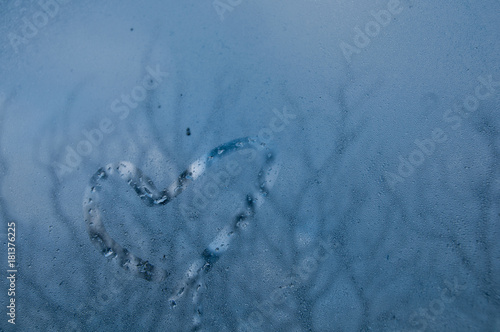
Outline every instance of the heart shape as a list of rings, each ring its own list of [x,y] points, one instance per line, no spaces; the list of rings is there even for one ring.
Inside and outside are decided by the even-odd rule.
[[[242,222],[255,214],[255,209],[263,203],[269,191],[273,186],[279,173],[279,168],[275,163],[275,158],[273,153],[264,143],[260,143],[256,138],[245,137],[220,145],[196,160],[167,188],[161,191],[156,188],[152,180],[148,177],[138,168],[129,162],[122,162],[111,164],[99,169],[92,177],[85,193],[83,204],[84,218],[91,241],[105,257],[117,261],[120,266],[134,275],[149,281],[162,282],[169,276],[168,272],[135,255],[115,241],[106,231],[100,209],[99,199],[102,189],[101,182],[113,176],[117,176],[130,185],[145,204],[149,206],[158,206],[168,204],[186,188],[188,184],[204,174],[211,165],[226,156],[236,151],[241,151],[249,149],[256,150],[264,153],[265,160],[258,176],[258,188],[253,192],[246,195],[246,206],[244,210],[238,212],[231,222],[222,229],[194,262],[190,266],[179,286],[170,299],[172,304],[184,294],[186,290],[192,286],[201,275],[209,271],[212,266],[228,248],[231,241],[241,230]],[[256,153],[252,153],[255,159]]]

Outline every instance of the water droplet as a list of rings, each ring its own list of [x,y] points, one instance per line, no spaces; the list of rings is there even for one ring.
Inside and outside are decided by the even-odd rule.
[[[108,248],[108,250],[104,252],[104,256],[107,258],[115,254],[113,250],[110,248]]]

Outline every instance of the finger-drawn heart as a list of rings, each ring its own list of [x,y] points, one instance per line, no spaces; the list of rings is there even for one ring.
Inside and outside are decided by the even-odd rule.
[[[156,188],[152,180],[148,177],[138,168],[129,162],[122,162],[111,164],[99,169],[92,177],[85,193],[83,204],[83,211],[88,233],[92,242],[106,258],[117,261],[120,266],[134,275],[149,281],[162,282],[169,276],[168,272],[135,255],[115,241],[107,232],[104,226],[99,199],[102,191],[101,182],[113,176],[118,177],[129,184],[145,204],[149,206],[157,206],[164,205],[170,202],[186,188],[188,184],[203,175],[210,166],[222,158],[236,151],[252,150],[252,158],[256,157],[257,153],[263,153],[264,161],[258,175],[258,185],[254,192],[247,193],[245,208],[237,213],[231,222],[223,228],[201,254],[199,258],[192,263],[171,299],[173,303],[191,286],[200,275],[209,271],[212,266],[228,248],[231,241],[239,232],[243,221],[255,215],[255,209],[261,205],[274,184],[279,172],[279,167],[275,161],[275,155],[266,145],[255,138],[245,137],[220,145],[196,160],[167,188],[161,191]]]

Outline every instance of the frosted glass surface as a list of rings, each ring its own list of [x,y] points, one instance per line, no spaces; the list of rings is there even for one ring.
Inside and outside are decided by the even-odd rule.
[[[500,331],[500,106],[500,1],[328,0],[245,0],[119,1],[17,0],[0,2],[0,241],[1,245],[0,331],[13,331]],[[15,223],[15,242],[7,229]],[[15,298],[15,309],[7,308]]]

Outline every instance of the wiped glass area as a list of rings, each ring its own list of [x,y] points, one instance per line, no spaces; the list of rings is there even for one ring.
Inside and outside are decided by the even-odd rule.
[[[355,1],[320,0],[266,1],[226,0],[81,3],[67,0],[13,1],[0,3],[0,74],[0,237],[2,245],[1,331],[500,331],[500,172],[500,65],[500,1],[442,1],[428,4],[411,0]]]

